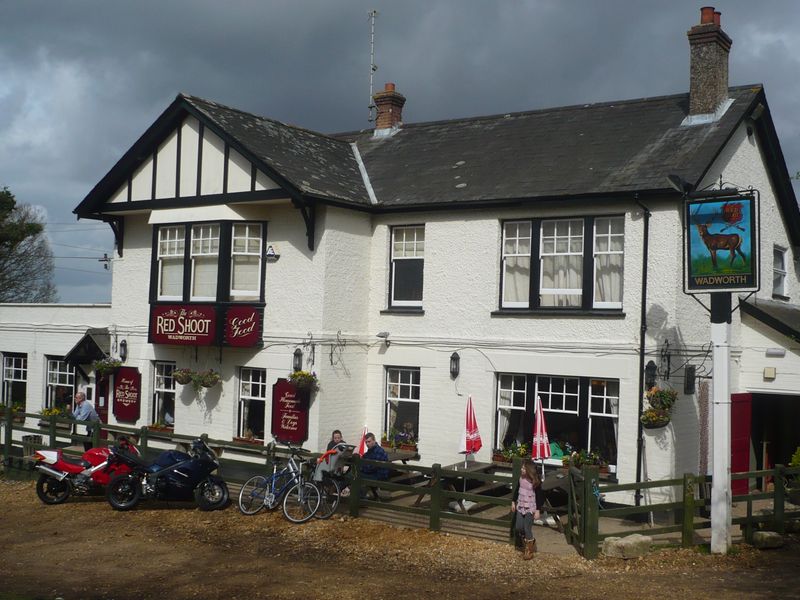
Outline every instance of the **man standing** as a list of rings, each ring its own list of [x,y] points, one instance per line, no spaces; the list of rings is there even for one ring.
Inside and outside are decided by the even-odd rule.
[[[84,442],[84,449],[87,451],[93,447],[91,438],[93,434],[94,424],[100,421],[99,417],[91,403],[86,401],[86,396],[84,392],[77,392],[75,395],[75,406],[73,414],[73,419],[81,421],[86,421],[87,433],[90,439]]]

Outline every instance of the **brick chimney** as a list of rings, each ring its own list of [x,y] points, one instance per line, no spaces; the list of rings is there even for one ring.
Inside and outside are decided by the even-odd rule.
[[[728,61],[732,40],[721,28],[720,21],[721,13],[714,10],[714,7],[707,6],[701,8],[701,21],[687,32],[690,46],[690,116],[715,113],[728,98]]]
[[[395,83],[386,83],[383,91],[376,93],[373,97],[377,110],[375,133],[384,132],[388,133],[391,130],[399,127],[402,123],[402,109],[407,99],[403,95],[395,91]]]

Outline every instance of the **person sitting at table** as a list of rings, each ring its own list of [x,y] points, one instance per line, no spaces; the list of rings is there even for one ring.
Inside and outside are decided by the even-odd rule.
[[[342,434],[340,430],[336,429],[337,430],[333,430],[330,441],[328,442],[326,450],[329,451],[339,444],[344,443]]]
[[[388,462],[389,458],[387,453],[377,442],[374,434],[370,432],[365,435],[365,442],[367,449],[362,458],[367,460]],[[361,474],[364,479],[379,480],[384,480],[388,479],[389,472],[388,468],[371,465],[365,465],[361,464]],[[377,491],[375,487],[371,487],[373,493],[377,498]]]

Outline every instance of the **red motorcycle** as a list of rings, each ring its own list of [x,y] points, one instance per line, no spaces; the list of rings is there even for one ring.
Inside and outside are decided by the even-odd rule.
[[[44,504],[59,504],[64,502],[72,495],[86,495],[97,491],[101,488],[107,486],[112,477],[129,473],[131,469],[128,465],[118,463],[108,464],[111,453],[107,447],[89,449],[78,459],[65,456],[61,449],[53,449],[39,450],[34,453],[35,467],[41,474],[36,485],[36,491],[39,498]],[[132,453],[140,455],[138,448],[127,438],[122,437],[117,440],[118,447]]]

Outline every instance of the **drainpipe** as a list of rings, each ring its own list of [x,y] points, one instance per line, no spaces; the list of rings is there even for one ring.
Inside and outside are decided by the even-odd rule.
[[[645,354],[645,340],[647,328],[647,306],[646,302],[647,298],[649,231],[650,210],[639,201],[638,192],[634,196],[635,203],[642,208],[644,216],[643,229],[643,254],[641,300],[640,329],[638,402],[637,437],[636,484],[640,483],[642,479],[643,443],[643,427],[641,421],[643,409],[644,368]],[[635,493],[635,505],[640,506],[642,497],[641,488],[636,488]]]

